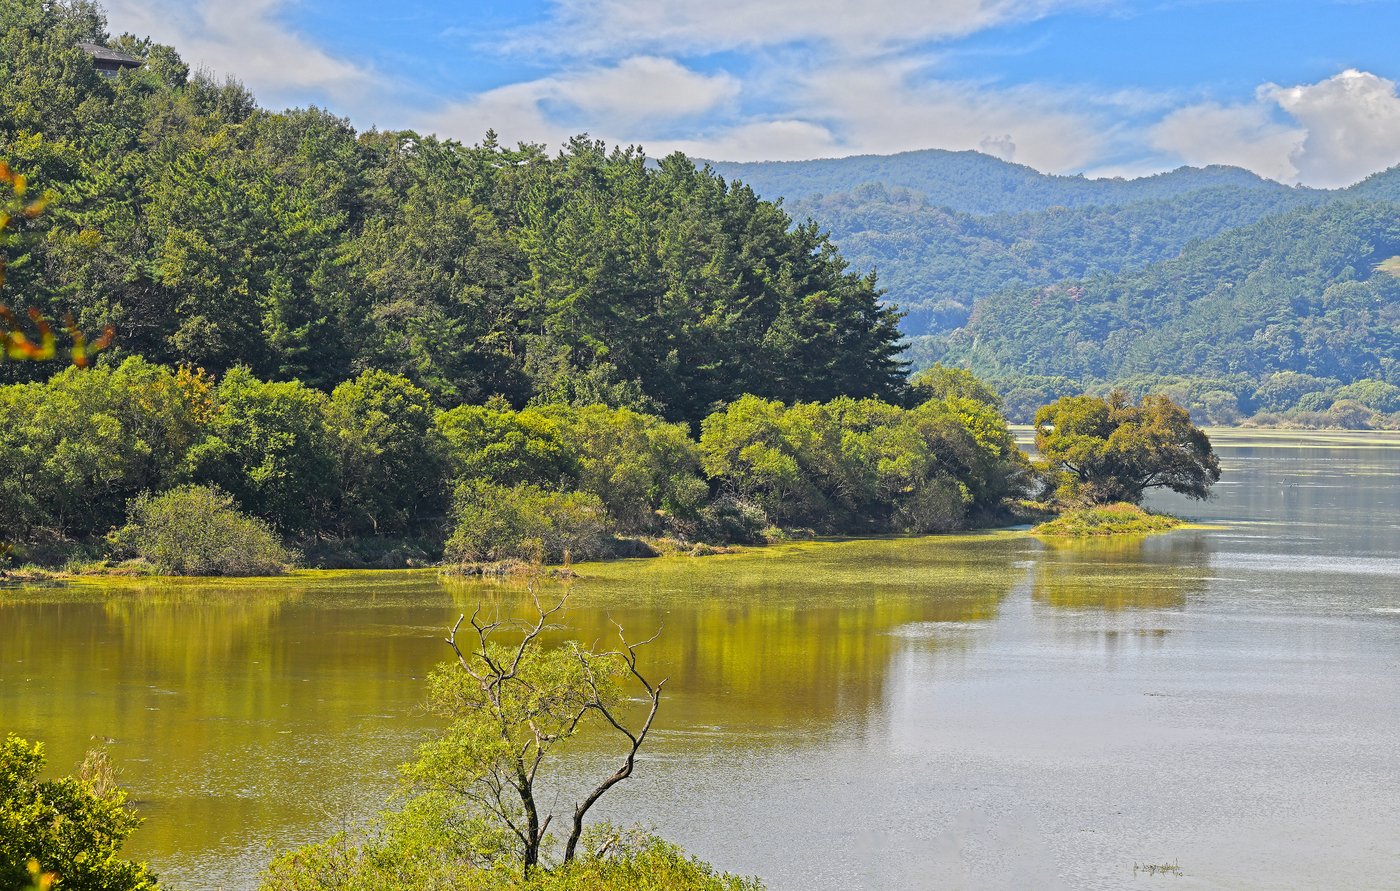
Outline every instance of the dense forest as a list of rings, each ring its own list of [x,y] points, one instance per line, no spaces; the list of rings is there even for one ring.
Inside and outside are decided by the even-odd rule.
[[[72,312],[81,331],[116,330],[108,361],[135,354],[158,363],[192,363],[215,375],[242,365],[261,379],[300,380],[325,391],[369,368],[402,374],[444,407],[498,395],[519,406],[537,397],[627,404],[693,423],[743,392],[787,401],[894,395],[902,381],[896,312],[882,305],[872,277],[852,274],[821,232],[678,155],[652,163],[638,149],[613,148],[580,136],[555,156],[536,146],[503,147],[489,134],[474,147],[409,132],[355,132],[345,121],[317,108],[266,112],[241,85],[192,73],[174,49],[127,37],[109,41],[100,11],[89,4],[22,1],[0,7],[0,156],[54,200],[10,243],[6,300],[56,319]],[[146,63],[110,79],[97,72],[79,42],[109,42]],[[0,364],[0,379],[16,381],[53,372],[33,363]]]
[[[1254,412],[1320,414],[1318,421],[1341,427],[1394,422],[1373,416],[1400,412],[1400,284],[1385,261],[1400,253],[1400,206],[1382,202],[1336,201],[1275,216],[1188,247],[1176,258],[1117,275],[1104,274],[1030,290],[1001,292],[978,303],[967,326],[946,337],[947,360],[963,362],[1010,383],[1018,376],[1058,376],[1078,382],[1106,381],[1157,390],[1171,374],[1185,379],[1186,402],[1208,420],[1229,423]]]

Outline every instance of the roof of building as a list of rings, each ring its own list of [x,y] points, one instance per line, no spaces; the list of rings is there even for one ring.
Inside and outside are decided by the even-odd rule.
[[[78,44],[78,47],[97,60],[124,66],[138,67],[144,64],[141,60],[124,52],[92,43],[83,42]]]

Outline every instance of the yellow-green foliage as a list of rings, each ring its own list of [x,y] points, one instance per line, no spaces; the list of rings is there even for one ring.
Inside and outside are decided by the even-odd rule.
[[[1134,405],[1124,391],[1115,391],[1106,399],[1090,396],[1063,397],[1035,412],[1036,447],[1043,459],[1046,477],[1055,490],[1055,499],[1061,506],[1082,506],[1120,502],[1139,503],[1147,489],[1163,487],[1193,498],[1204,499],[1221,474],[1218,460],[1205,433],[1191,423],[1188,412],[1165,395],[1148,395]]]
[[[42,746],[11,735],[0,746],[0,888],[47,887],[45,873],[52,873],[52,887],[66,891],[155,891],[157,884],[145,865],[120,858],[122,843],[140,825],[140,819],[125,806],[126,794],[115,786],[110,768],[103,758],[90,755],[79,775],[52,780],[40,780],[45,760]]]
[[[263,521],[239,512],[231,497],[217,490],[201,486],[185,486],[155,497],[144,493],[132,502],[127,525],[112,536],[114,545],[148,561],[161,573],[180,575],[224,575],[239,576],[272,575],[284,571],[293,560],[293,556],[281,545],[272,529]]]
[[[1144,534],[1166,531],[1181,525],[1183,521],[1169,516],[1149,513],[1136,505],[1121,502],[1113,504],[1070,510],[1053,520],[1034,527],[1032,532],[1039,535],[1056,536],[1090,536]]]
[[[381,835],[359,846],[343,836],[277,857],[263,877],[261,891],[384,891],[387,887],[404,891],[606,891],[762,891],[762,882],[716,871],[712,866],[687,855],[680,848],[653,836],[609,832],[591,833],[592,853],[556,868],[535,870],[525,879],[515,867],[473,865],[468,858],[458,858],[470,844],[465,834],[455,843],[439,838],[427,845],[393,835]]]
[[[580,560],[594,559],[603,555],[610,527],[603,501],[591,493],[551,491],[534,485],[522,484],[509,487],[474,479],[459,485],[454,496],[454,532],[445,545],[444,558],[454,562],[484,562],[514,559],[541,562],[559,562],[567,556]]]
[[[619,528],[631,532],[660,532],[662,516],[693,521],[710,492],[701,476],[698,449],[685,426],[632,410],[601,405],[542,405],[514,411],[502,402],[480,406],[461,406],[439,414],[436,427],[443,441],[449,468],[460,480],[479,479],[506,486],[524,483],[546,486],[561,486],[598,496]]]
[[[1026,462],[996,409],[977,400],[956,396],[931,400],[908,410],[873,399],[838,398],[824,403],[785,404],[746,395],[703,421],[700,448],[706,472],[729,491],[762,507],[775,522],[837,531],[868,530],[938,533],[963,526],[969,511],[990,510],[1019,489]]]

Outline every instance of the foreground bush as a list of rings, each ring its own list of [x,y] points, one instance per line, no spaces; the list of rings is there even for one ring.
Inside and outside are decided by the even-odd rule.
[[[344,835],[284,854],[274,860],[263,877],[260,891],[382,891],[389,888],[417,891],[595,891],[762,891],[762,882],[723,873],[657,837],[632,833],[590,833],[591,852],[559,867],[534,871],[524,878],[516,866],[490,860],[490,837],[468,831],[450,837],[427,828],[411,813],[390,822],[383,832],[358,844]]]
[[[552,491],[530,484],[521,484],[511,487],[476,480],[460,484],[454,495],[453,513],[454,530],[443,552],[448,562],[489,562],[515,559],[542,562],[560,562],[567,557],[577,560],[595,559],[604,555],[610,530],[606,509],[601,499],[589,493]]]
[[[77,777],[40,780],[45,760],[42,747],[11,735],[0,746],[0,888],[30,888],[30,861],[55,877],[54,887],[66,891],[153,891],[158,887],[145,864],[122,859],[119,854],[123,843],[142,821],[125,806],[126,796],[113,782],[111,769],[99,753],[91,753]]]
[[[1117,503],[1108,505],[1071,510],[1051,521],[1036,526],[1032,530],[1035,534],[1057,536],[1091,536],[1133,534],[1145,534],[1164,531],[1180,526],[1182,521],[1171,516],[1152,514],[1135,505],[1127,503]]]
[[[155,496],[143,494],[131,503],[127,525],[113,535],[114,543],[124,551],[147,560],[161,573],[180,575],[215,575],[244,576],[276,574],[286,570],[294,556],[281,545],[273,531],[263,520],[240,513],[230,496],[210,487],[187,486]]]

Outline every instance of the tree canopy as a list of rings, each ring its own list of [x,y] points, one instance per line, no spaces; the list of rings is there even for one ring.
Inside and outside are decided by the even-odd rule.
[[[9,889],[29,886],[31,860],[44,873],[50,874],[57,888],[78,891],[156,891],[158,885],[145,864],[120,857],[122,845],[142,821],[126,806],[126,793],[115,786],[110,765],[102,752],[91,752],[77,775],[51,779],[40,778],[46,760],[42,746],[9,734],[0,745],[0,884]]]
[[[1220,466],[1206,434],[1191,423],[1188,412],[1165,396],[1147,396],[1135,405],[1120,391],[1105,399],[1092,396],[1064,397],[1040,409],[1035,416],[1036,446],[1048,470],[1057,500],[1064,504],[1139,503],[1148,488],[1166,488],[1192,498],[1204,499],[1220,476]]]
[[[9,257],[10,300],[59,320],[71,312],[80,330],[116,329],[109,362],[137,354],[157,364],[190,363],[218,376],[242,365],[262,381],[298,381],[324,393],[368,370],[401,376],[442,408],[500,396],[516,408],[535,400],[626,405],[696,424],[717,405],[748,392],[786,401],[896,395],[903,382],[897,311],[883,305],[873,276],[853,274],[816,224],[797,224],[776,205],[678,155],[653,161],[636,147],[611,147],[582,135],[553,155],[537,145],[502,146],[490,132],[474,147],[409,131],[357,133],[346,121],[318,108],[264,111],[240,85],[191,72],[174,49],[131,37],[109,38],[99,9],[91,3],[18,0],[0,9],[0,155],[52,199],[42,216],[17,222]],[[78,41],[115,45],[147,64],[109,79],[97,74]],[[52,363],[0,363],[0,382],[51,375]]]

